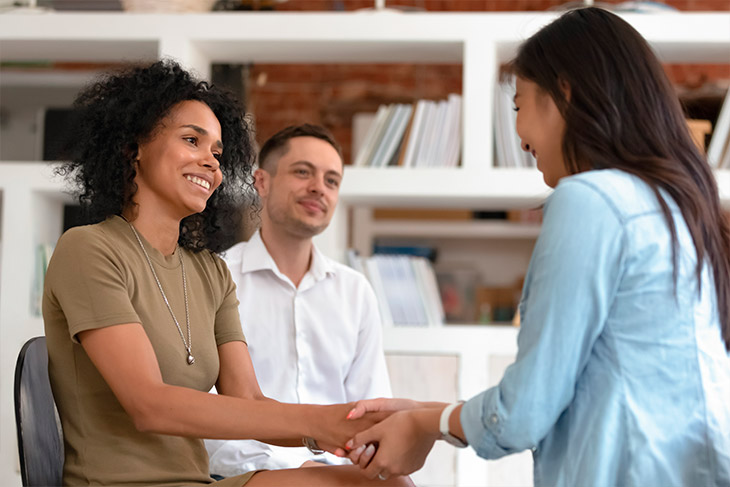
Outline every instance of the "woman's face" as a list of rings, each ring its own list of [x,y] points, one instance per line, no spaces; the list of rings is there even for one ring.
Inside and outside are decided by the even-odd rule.
[[[211,109],[201,101],[188,100],[179,103],[172,108],[168,116],[161,121],[149,140],[139,145],[137,171],[135,179],[138,189],[134,197],[141,210],[150,210],[179,219],[204,210],[208,199],[221,182],[222,178],[218,161],[223,150],[220,124]]]
[[[532,154],[537,159],[537,167],[543,174],[544,181],[551,187],[555,187],[560,179],[568,174],[565,167],[562,146],[563,137],[565,129],[565,121],[551,96],[539,88],[536,83],[517,77],[514,101],[517,112],[516,123],[516,130],[521,140],[522,149]]]

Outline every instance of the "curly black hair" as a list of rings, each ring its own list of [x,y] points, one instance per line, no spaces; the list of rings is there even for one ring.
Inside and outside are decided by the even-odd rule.
[[[136,175],[135,162],[140,144],[151,138],[159,124],[176,104],[188,100],[202,101],[211,109],[219,121],[224,148],[220,161],[223,181],[210,197],[204,211],[189,216],[181,221],[178,245],[195,252],[206,249],[219,253],[235,242],[235,230],[241,220],[240,209],[246,193],[251,191],[252,169],[256,157],[251,126],[245,117],[244,108],[231,94],[197,79],[172,60],[162,60],[150,65],[133,67],[120,72],[107,74],[81,91],[74,102],[73,132],[63,154],[70,160],[61,164],[56,171],[76,185],[75,193],[90,222],[94,224],[114,215],[122,215],[123,210],[132,205],[137,188],[134,180]]]

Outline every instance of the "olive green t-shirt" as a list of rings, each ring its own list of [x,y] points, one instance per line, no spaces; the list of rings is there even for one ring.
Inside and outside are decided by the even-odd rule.
[[[194,365],[188,365],[186,350],[138,242],[127,222],[119,217],[111,217],[102,223],[70,229],[59,240],[47,271],[43,302],[43,313],[49,356],[49,372],[52,388],[61,419],[65,445],[64,485],[140,485],[169,486],[209,484],[208,457],[202,439],[139,432],[79,343],[77,334],[82,331],[127,323],[141,323],[154,349],[164,382],[207,392],[216,382],[219,371],[218,345],[235,340],[245,341],[240,325],[234,284],[223,261],[210,251],[194,253],[179,248],[172,256],[165,256],[142,239],[169,302],[187,340],[182,273],[178,252],[182,252],[185,264]]]

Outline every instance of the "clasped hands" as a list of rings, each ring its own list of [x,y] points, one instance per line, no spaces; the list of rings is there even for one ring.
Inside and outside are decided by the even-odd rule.
[[[321,447],[340,457],[346,457],[361,468],[364,475],[370,479],[378,478],[382,480],[392,476],[409,474],[421,469],[435,441],[441,436],[439,430],[439,416],[446,404],[434,403],[423,403],[406,399],[392,399],[381,398],[356,402],[348,412],[345,421],[340,423],[345,431],[356,431],[344,443],[344,448],[319,443]]]

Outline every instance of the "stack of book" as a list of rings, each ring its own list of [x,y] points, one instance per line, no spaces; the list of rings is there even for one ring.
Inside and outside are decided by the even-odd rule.
[[[712,167],[720,169],[730,169],[730,88],[725,97],[723,104],[712,132],[707,152],[707,159]]]
[[[521,143],[515,128],[516,120],[516,113],[513,100],[514,94],[514,81],[496,84],[494,100],[495,104],[494,118],[495,152],[495,167],[517,168],[536,167],[536,161],[531,154],[522,150]]]
[[[359,257],[352,251],[347,255],[350,266],[364,273],[370,281],[378,300],[383,325],[408,326],[440,326],[444,324],[445,317],[435,273],[429,260],[423,257],[411,255],[394,255],[378,254],[365,258]]]
[[[456,167],[459,163],[461,144],[461,95],[451,93],[445,101],[420,100],[414,104],[399,104],[381,105],[368,129],[362,144],[353,162],[355,166],[383,167],[388,166],[415,167]]]

